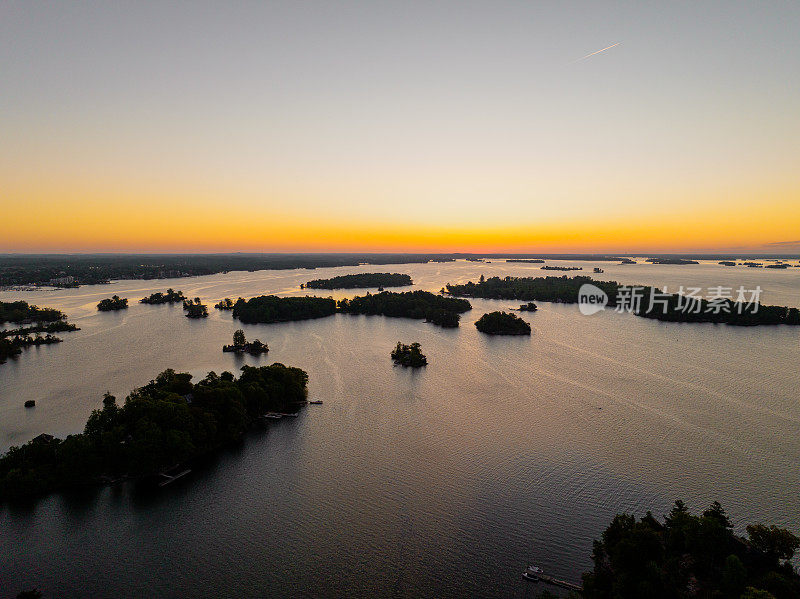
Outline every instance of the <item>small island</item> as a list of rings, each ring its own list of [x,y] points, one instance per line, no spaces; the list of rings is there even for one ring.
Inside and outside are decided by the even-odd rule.
[[[453,328],[458,326],[460,314],[471,309],[471,304],[466,300],[442,297],[427,291],[392,292],[385,291],[380,293],[340,300],[337,305],[340,312],[352,314],[380,315],[405,318],[422,319],[433,324],[447,328]]]
[[[325,289],[369,288],[396,287],[408,286],[413,284],[412,278],[408,274],[388,273],[361,273],[338,276],[328,279],[320,279],[309,281],[304,286],[308,288]]]
[[[720,261],[718,264],[725,266],[736,266],[736,262],[734,261],[729,261],[725,260],[727,261]]]
[[[420,344],[416,342],[409,345],[398,342],[395,348],[391,353],[391,356],[396,365],[415,368],[428,365],[426,356],[422,354]]]
[[[507,264],[508,263],[530,263],[543,264],[545,261],[542,259],[506,259]]]
[[[268,345],[257,339],[252,342],[247,342],[245,334],[242,329],[239,329],[233,333],[233,341],[232,345],[227,345],[223,346],[223,352],[231,352],[239,354],[246,353],[253,355],[258,355],[267,353],[269,350]]]
[[[151,305],[179,303],[185,301],[185,297],[181,291],[176,291],[170,288],[165,293],[157,292],[139,300],[143,304],[151,304]]]
[[[481,332],[492,335],[531,335],[531,327],[527,322],[514,314],[500,311],[495,311],[483,315],[475,324],[476,328]]]
[[[538,310],[538,308],[534,302],[528,302],[530,303],[520,305],[518,309],[518,311],[523,311],[534,312]]]
[[[260,296],[245,300],[241,298],[235,303],[232,314],[233,318],[245,323],[273,323],[313,319],[325,317],[335,314],[336,310],[336,302],[331,298],[324,298],[308,296],[296,297],[280,297],[271,295],[269,296]]]
[[[233,310],[235,303],[229,298],[224,298],[214,305],[214,308],[223,311],[229,311]],[[238,298],[241,299],[243,298]]]
[[[548,265],[541,267],[541,270],[554,271],[577,271],[584,269],[581,267],[575,267],[555,266],[551,266]]]
[[[8,302],[0,302],[0,325],[6,322],[31,325],[8,329],[0,330],[0,364],[6,362],[8,358],[20,355],[25,348],[59,343],[63,340],[51,334],[57,332],[64,332],[80,330],[76,325],[66,322],[66,315],[58,310],[33,306],[24,301]],[[46,333],[44,337],[39,334]],[[33,338],[32,333],[36,334]]]
[[[128,298],[121,298],[114,294],[112,297],[101,300],[97,305],[97,311],[115,311],[129,308],[128,307]]]
[[[183,308],[186,313],[186,317],[194,319],[204,318],[208,317],[208,310],[206,305],[201,303],[200,297],[195,297],[194,300],[184,300],[183,304]]]
[[[694,260],[689,259],[677,258],[649,258],[645,261],[652,264],[669,265],[686,265],[699,264],[699,262]]]
[[[637,264],[637,262],[629,258],[622,258],[621,262],[619,263],[622,265],[633,264]]]
[[[302,370],[277,363],[260,367],[244,366],[238,379],[230,372],[210,373],[194,385],[191,374],[166,370],[145,386],[132,391],[120,407],[109,393],[103,397],[103,407],[92,412],[82,433],[71,435],[62,440],[43,433],[21,447],[12,447],[0,459],[0,501],[30,499],[53,491],[104,484],[118,480],[154,476],[174,466],[211,453],[243,438],[246,432],[268,412],[294,412],[306,403],[308,375]]]

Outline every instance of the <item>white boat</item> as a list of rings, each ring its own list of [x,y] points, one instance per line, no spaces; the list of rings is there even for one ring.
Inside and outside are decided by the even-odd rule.
[[[526,579],[534,581],[539,581],[539,575],[543,573],[543,570],[537,566],[533,565],[529,565],[522,575]]]

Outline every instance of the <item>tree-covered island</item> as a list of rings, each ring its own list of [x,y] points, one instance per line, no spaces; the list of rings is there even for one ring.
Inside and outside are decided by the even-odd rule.
[[[472,309],[470,304],[467,300],[443,297],[426,291],[392,292],[384,292],[340,300],[337,305],[339,311],[343,313],[373,315],[419,319],[423,319],[439,326],[452,328],[458,326],[460,314]]]
[[[596,281],[587,276],[508,277],[497,277],[456,285],[447,284],[444,291],[452,296],[531,301],[543,301],[559,303],[577,303],[579,291],[583,284],[591,284],[602,290],[608,296],[608,307],[615,308],[623,295],[623,291],[636,288],[641,301],[631,303],[629,311],[638,316],[664,321],[695,323],[712,323],[742,326],[773,325],[800,325],[800,310],[794,307],[770,306],[757,303],[739,305],[731,299],[720,298],[712,304],[710,299],[698,298],[689,300],[685,297],[677,294],[665,294],[660,290],[645,286],[624,286],[615,281]],[[696,308],[686,309],[689,301],[696,302]],[[656,298],[657,302],[650,306],[650,297]]]
[[[416,342],[409,345],[398,342],[396,346],[391,353],[391,356],[396,365],[401,365],[405,367],[411,367],[415,368],[428,365],[426,356],[422,353],[420,344]]]
[[[594,542],[593,554],[594,570],[584,575],[582,596],[586,599],[671,599],[675,598],[744,599],[788,599],[800,597],[800,578],[789,561],[800,546],[800,539],[786,529],[760,524],[746,526],[747,539],[734,534],[731,521],[719,503],[715,502],[700,515],[691,514],[682,501],[677,501],[662,523],[649,512],[639,520],[628,514],[617,515],[603,533],[601,539]]]
[[[336,314],[336,302],[331,298],[324,298],[307,296],[295,297],[280,297],[271,295],[269,296],[260,296],[248,299],[239,298],[234,306],[232,314],[233,318],[245,323],[272,323],[321,318]]]
[[[520,311],[536,312],[538,309],[537,305],[533,302],[528,302],[530,303],[520,305],[518,309]]]
[[[524,320],[512,313],[499,311],[495,311],[483,315],[475,324],[476,328],[481,332],[494,335],[531,335],[531,326]]]
[[[214,308],[223,311],[229,311],[233,310],[235,303],[229,298],[224,298],[214,305]],[[238,298],[241,299],[243,298]]]
[[[24,301],[6,302],[0,301],[0,325],[7,323],[29,325],[6,329],[0,329],[0,364],[4,363],[8,358],[16,356],[22,353],[23,349],[58,343],[63,340],[51,334],[58,332],[76,331],[81,329],[74,325],[65,321],[66,315],[58,310],[33,306]]]
[[[258,355],[267,353],[269,350],[268,345],[257,339],[252,342],[247,342],[245,334],[242,329],[239,329],[233,333],[233,344],[223,346],[223,352],[246,353],[253,355]]]
[[[111,298],[106,298],[100,301],[97,305],[97,311],[115,311],[129,308],[128,307],[128,298],[121,298],[114,294]]]
[[[192,300],[184,300],[183,304],[183,308],[186,312],[185,316],[194,319],[204,318],[208,317],[208,310],[207,305],[201,303],[200,297],[196,297]]]
[[[293,411],[306,402],[308,376],[303,370],[276,364],[259,367],[243,366],[238,380],[230,371],[218,375],[213,372],[194,385],[189,374],[166,370],[148,384],[131,392],[121,407],[111,395],[105,395],[103,408],[91,413],[83,433],[68,436],[63,440],[44,434],[19,447],[13,447],[0,458],[0,501],[28,498],[58,490],[106,483],[123,478],[150,475],[208,453],[241,439],[250,426],[268,411]]]
[[[157,292],[139,300],[143,304],[151,304],[151,305],[179,303],[185,301],[186,299],[182,291],[176,291],[170,287],[165,293]]]
[[[18,324],[53,322],[65,319],[66,315],[58,310],[50,308],[40,308],[36,306],[20,300],[21,301],[5,302],[0,301],[0,324],[7,322]]]
[[[407,274],[391,273],[360,273],[338,276],[327,279],[319,279],[308,281],[304,286],[308,288],[323,289],[371,288],[408,286],[413,284],[412,278]]]

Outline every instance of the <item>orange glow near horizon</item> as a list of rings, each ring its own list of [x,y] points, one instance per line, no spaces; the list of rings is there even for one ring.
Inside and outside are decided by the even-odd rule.
[[[23,188],[13,192],[15,200],[7,209],[1,251],[28,252],[429,252],[485,252],[595,253],[761,251],[781,251],[768,244],[796,239],[800,230],[800,208],[793,192],[772,191],[768,209],[760,208],[746,193],[723,203],[697,201],[694,210],[683,204],[678,210],[665,200],[622,215],[602,207],[566,217],[550,215],[538,219],[532,214],[511,215],[509,225],[490,220],[482,224],[466,215],[455,215],[450,225],[409,218],[403,221],[369,214],[359,218],[350,209],[318,215],[288,202],[280,212],[271,207],[280,203],[275,198],[222,200],[220,196],[196,191],[162,197],[149,190],[121,192],[90,190],[76,186],[72,193],[44,190],[37,195]],[[790,246],[785,251],[799,251]]]

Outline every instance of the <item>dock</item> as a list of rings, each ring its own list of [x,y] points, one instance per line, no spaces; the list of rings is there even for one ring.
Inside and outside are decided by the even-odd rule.
[[[190,469],[186,469],[174,475],[167,474],[165,471],[158,474],[163,479],[159,483],[159,487],[163,487],[186,475],[192,471]]]
[[[577,584],[561,579],[548,575],[539,573],[537,576],[543,582],[556,586],[561,587],[573,591],[582,592],[583,588],[582,585]]]
[[[300,413],[294,412],[287,413],[273,412],[267,412],[261,416],[261,418],[278,420],[284,417],[298,417]]]

